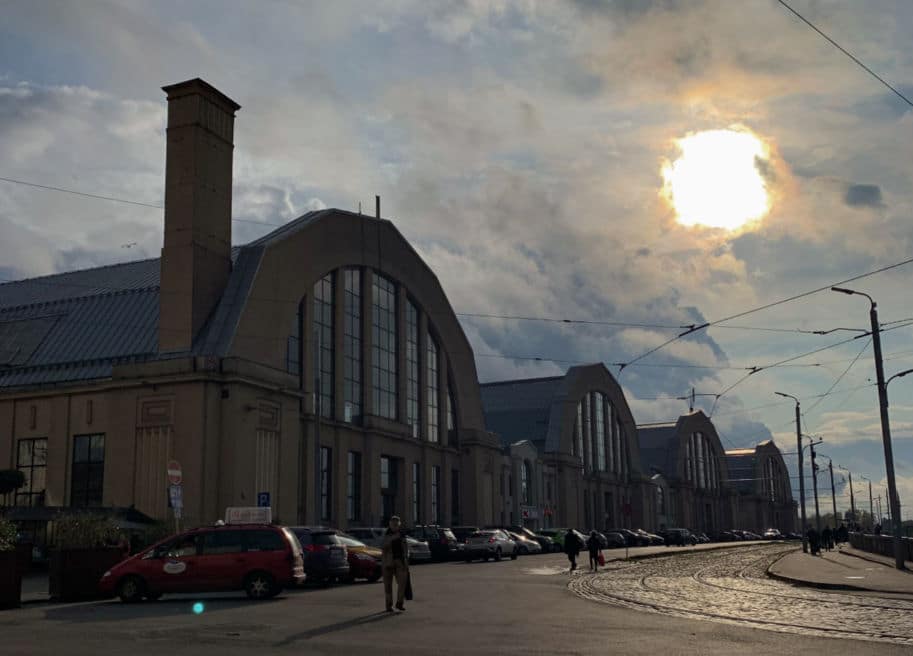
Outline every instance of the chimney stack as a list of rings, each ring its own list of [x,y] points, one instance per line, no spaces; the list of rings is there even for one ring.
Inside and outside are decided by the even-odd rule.
[[[162,88],[167,93],[168,109],[165,195],[165,230],[161,261],[159,329],[159,353],[189,351],[199,331],[220,300],[226,286],[231,269],[231,229],[233,130],[234,117],[239,105],[203,80],[196,78]]]

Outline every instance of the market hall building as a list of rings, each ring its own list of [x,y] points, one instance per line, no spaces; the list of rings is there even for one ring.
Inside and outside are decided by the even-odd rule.
[[[639,425],[638,431],[642,464],[655,486],[657,522],[661,528],[683,527],[713,536],[728,528],[733,528],[734,508],[734,490],[729,484],[729,471],[723,448],[713,423],[701,410],[681,416],[676,422]]]
[[[635,422],[620,386],[603,364],[570,367],[564,376],[487,383],[480,386],[487,428],[501,437],[505,454],[501,469],[501,496],[500,523],[507,525],[521,524],[533,529],[549,527],[596,528],[639,527],[655,530],[655,489],[642,472]]]
[[[797,517],[798,503],[793,500],[790,476],[781,452],[772,439],[750,448],[729,450],[725,452],[731,485],[735,492],[735,528],[751,530],[758,532],[774,527],[784,534],[795,532],[798,524]]]
[[[159,258],[0,284],[0,467],[23,470],[27,484],[5,501],[21,509],[40,507],[131,507],[155,519],[169,519],[166,463],[177,459],[183,470],[184,524],[212,523],[230,506],[250,506],[267,498],[276,519],[288,524],[375,525],[394,513],[411,523],[484,524],[496,521],[503,503],[497,481],[503,446],[485,427],[473,352],[435,275],[389,220],[333,209],[311,212],[250,243],[232,248],[231,192],[234,118],[239,105],[199,79],[164,87],[168,101],[164,244]]]

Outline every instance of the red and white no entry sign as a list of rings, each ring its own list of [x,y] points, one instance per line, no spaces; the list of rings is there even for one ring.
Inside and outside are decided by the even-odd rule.
[[[182,481],[182,472],[180,463],[175,460],[170,460],[167,465],[167,471],[169,482],[173,485],[179,485]]]

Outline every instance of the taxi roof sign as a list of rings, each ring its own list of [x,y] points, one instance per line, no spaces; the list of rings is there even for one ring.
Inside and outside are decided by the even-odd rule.
[[[267,524],[271,523],[272,519],[271,507],[227,507],[225,514],[225,524]]]

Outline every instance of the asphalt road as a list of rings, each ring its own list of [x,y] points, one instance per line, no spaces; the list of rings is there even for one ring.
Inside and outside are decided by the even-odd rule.
[[[824,637],[813,629],[792,633],[751,628],[749,621],[710,621],[683,616],[681,610],[665,612],[634,601],[622,601],[609,596],[618,590],[629,590],[634,569],[665,573],[646,580],[652,584],[664,579],[694,580],[694,569],[719,566],[714,575],[751,567],[758,559],[757,547],[748,546],[729,550],[657,558],[634,564],[616,563],[595,578],[585,572],[569,575],[562,555],[529,556],[513,561],[424,565],[412,568],[416,600],[407,605],[407,613],[385,614],[381,584],[363,584],[290,592],[268,602],[250,602],[236,595],[173,598],[132,606],[113,602],[33,606],[20,610],[0,612],[0,650],[4,655],[189,654],[279,653],[338,654],[464,654],[468,653],[581,654],[772,654],[807,653],[892,655],[910,652],[902,643]],[[728,604],[748,611],[761,595],[718,591],[730,595]],[[682,588],[677,594],[683,598],[708,592]],[[193,614],[193,602],[203,599],[205,612]],[[901,621],[909,630],[909,611]]]

